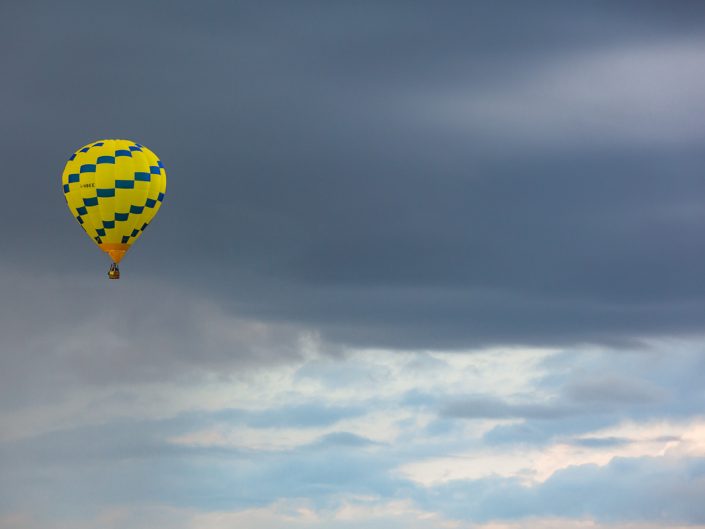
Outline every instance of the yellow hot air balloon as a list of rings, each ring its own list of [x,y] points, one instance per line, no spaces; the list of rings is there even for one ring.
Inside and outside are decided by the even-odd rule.
[[[166,190],[166,174],[163,164],[152,151],[140,144],[127,140],[107,139],[88,144],[73,154],[67,163],[62,176],[63,189],[69,209],[85,231],[112,260],[109,276],[112,280],[120,278],[118,264],[132,245],[141,235],[161,206]]]

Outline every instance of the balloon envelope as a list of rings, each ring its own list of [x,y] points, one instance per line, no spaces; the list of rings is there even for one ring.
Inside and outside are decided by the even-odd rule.
[[[81,148],[69,158],[62,176],[63,191],[70,211],[90,238],[118,264],[131,246],[142,234],[161,206],[166,190],[166,173],[161,162],[154,153],[144,146],[128,140],[108,139],[95,142]]]

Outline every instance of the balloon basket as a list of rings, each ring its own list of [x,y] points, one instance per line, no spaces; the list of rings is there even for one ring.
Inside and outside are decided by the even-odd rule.
[[[109,270],[108,275],[109,279],[113,280],[121,278],[120,277],[120,271],[118,266],[116,263],[112,263]]]

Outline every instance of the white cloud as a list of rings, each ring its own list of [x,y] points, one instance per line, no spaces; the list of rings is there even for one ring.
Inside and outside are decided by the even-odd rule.
[[[118,379],[106,385],[85,385],[55,401],[3,410],[3,440],[21,451],[23,442],[51,462],[58,481],[69,474],[80,489],[91,472],[75,465],[76,444],[81,442],[82,426],[103,425],[86,431],[107,473],[120,461],[141,461],[120,478],[127,484],[138,478],[142,467],[154,468],[160,450],[172,455],[176,473],[188,471],[191,487],[205,487],[203,510],[182,510],[178,498],[191,498],[194,493],[160,483],[154,500],[165,498],[168,505],[140,514],[130,505],[103,510],[98,527],[136,529],[146,519],[156,520],[152,526],[195,528],[298,526],[305,527],[453,527],[473,529],[522,528],[521,523],[475,525],[441,503],[414,503],[414,494],[398,493],[400,487],[433,495],[434,490],[477,479],[499,477],[529,488],[540,488],[559,471],[587,464],[605,467],[616,458],[656,457],[679,460],[705,455],[705,428],[701,419],[689,415],[681,421],[658,421],[637,416],[612,426],[588,427],[574,434],[555,431],[544,445],[491,443],[485,435],[499,425],[521,425],[525,419],[453,419],[440,413],[444,404],[473,394],[512,403],[551,402],[576,381],[597,379],[609,371],[608,384],[672,389],[681,371],[691,369],[695,346],[654,356],[603,350],[585,350],[571,355],[553,349],[505,348],[448,353],[350,349],[341,357],[326,356],[326,344],[314,335],[285,331],[299,352],[284,362],[246,364],[239,370],[185,370],[193,377],[177,377],[155,382],[147,377],[128,384]],[[269,329],[256,322],[243,322],[210,304],[201,303],[195,313],[208,331],[211,346],[225,348],[242,343],[266,345],[281,329]],[[255,482],[256,505],[235,511],[208,504],[208,499],[245,484]],[[13,472],[42,477],[30,459],[15,463]],[[91,489],[96,505],[111,504],[112,488]],[[26,497],[41,497],[43,484],[27,479]],[[32,528],[33,520],[18,514],[4,523]],[[562,527],[604,527],[590,521],[571,520]],[[124,435],[124,428],[149,429],[145,437]],[[556,527],[556,520],[537,519],[532,527]],[[339,496],[346,486],[358,493],[355,499]],[[95,520],[73,522],[65,527],[90,527]],[[54,434],[62,439],[56,455],[52,450]],[[566,418],[560,415],[541,419],[559,424]],[[631,407],[634,399],[621,399],[616,404]],[[360,496],[358,491],[370,489],[371,500]],[[228,461],[219,449],[234,449]],[[309,496],[299,500],[294,497],[300,488]],[[120,431],[119,439],[106,438]]]
[[[544,482],[560,469],[589,464],[605,466],[617,457],[636,458],[648,456],[657,457],[705,457],[705,420],[696,418],[685,421],[649,421],[641,423],[632,421],[578,435],[569,439],[559,439],[548,446],[476,447],[470,450],[450,456],[435,457],[404,464],[398,470],[403,476],[427,487],[454,480],[470,480],[492,477],[516,478],[528,485]]]

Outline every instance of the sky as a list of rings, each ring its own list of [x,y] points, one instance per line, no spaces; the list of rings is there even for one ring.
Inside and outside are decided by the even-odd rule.
[[[64,2],[4,0],[0,4],[0,179],[5,195],[0,221],[0,529],[559,529],[705,529],[705,122],[705,4],[698,1],[340,1]],[[85,144],[106,138],[125,138],[144,144],[161,157],[168,175],[167,196],[157,218],[121,264],[122,280],[107,281],[108,260],[81,231],[66,208],[59,180],[68,156]]]

